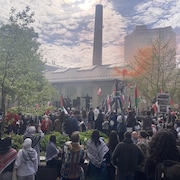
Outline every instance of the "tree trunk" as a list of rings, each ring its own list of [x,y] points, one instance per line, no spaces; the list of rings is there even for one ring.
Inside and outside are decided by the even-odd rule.
[[[4,128],[5,116],[6,109],[5,108],[5,98],[6,100],[5,95],[6,97],[5,93],[4,86],[2,86],[2,90],[1,94],[2,98],[1,103],[2,117],[2,120],[1,129],[0,129],[2,133],[4,132]]]

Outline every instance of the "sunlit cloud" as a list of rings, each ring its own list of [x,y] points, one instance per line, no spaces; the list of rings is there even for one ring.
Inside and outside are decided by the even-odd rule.
[[[168,26],[172,26],[177,34],[177,51],[180,52],[180,44],[179,46],[180,38],[180,16],[179,12],[180,6],[180,1],[165,0],[132,0],[110,0],[42,0],[16,0],[18,1],[10,0],[5,1],[0,1],[0,23],[7,23],[10,9],[13,7],[18,11],[22,11],[28,5],[35,14],[35,21],[33,25],[34,29],[39,35],[38,41],[41,43],[41,50],[43,59],[49,62],[68,67],[78,67],[92,64],[94,32],[95,10],[96,4],[103,4],[103,10],[103,64],[107,64],[123,62],[124,54],[124,37],[134,29],[136,25],[144,24],[148,26],[148,28],[155,28]],[[124,13],[126,9],[128,13]],[[177,57],[179,57],[180,55],[177,53]],[[132,12],[128,11],[130,8]]]

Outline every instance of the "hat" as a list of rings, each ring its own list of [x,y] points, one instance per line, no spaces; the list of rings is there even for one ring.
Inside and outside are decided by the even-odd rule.
[[[11,147],[11,138],[9,137],[7,137],[3,139],[0,139],[0,154],[3,154],[7,152]]]
[[[32,140],[30,138],[26,138],[23,143],[23,148],[28,149],[26,148],[30,148],[32,144]]]

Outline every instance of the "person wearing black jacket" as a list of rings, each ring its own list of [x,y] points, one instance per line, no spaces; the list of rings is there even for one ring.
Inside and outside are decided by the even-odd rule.
[[[94,121],[95,123],[94,115],[93,108],[90,108],[90,110],[88,114],[88,129],[94,129]]]
[[[112,160],[113,164],[117,166],[119,171],[119,179],[124,180],[134,180],[134,176],[136,171],[138,170],[138,166],[143,162],[144,158],[144,157],[141,151],[138,147],[139,146],[135,145],[131,139],[131,133],[129,132],[125,132],[124,136],[124,140],[117,145],[112,155]]]
[[[147,180],[153,180],[158,179],[155,174],[156,170],[158,164],[162,163],[167,160],[172,161],[180,162],[180,153],[177,146],[176,142],[176,138],[175,135],[172,130],[169,130],[166,129],[158,131],[153,137],[149,144],[149,150],[148,154],[149,154],[145,163],[145,173],[147,177]],[[166,179],[168,179],[167,177]],[[175,180],[174,178],[173,180]]]

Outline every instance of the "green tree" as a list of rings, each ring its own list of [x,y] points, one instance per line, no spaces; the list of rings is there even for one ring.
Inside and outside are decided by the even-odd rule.
[[[152,42],[152,45],[144,48],[139,49],[138,51],[135,55],[133,60],[129,65],[130,68],[133,72],[132,81],[139,85],[138,86],[138,87],[144,97],[151,103],[152,99],[161,91],[170,93],[172,99],[178,103],[176,98],[174,97],[177,97],[180,90],[180,70],[177,63],[175,58],[176,56],[176,49],[173,49],[170,42],[169,41],[165,42],[161,38],[157,38],[156,40]]]
[[[28,111],[34,108],[36,103],[43,103],[51,100],[52,93],[56,93],[55,91],[47,81],[44,76],[44,63],[42,62],[41,55],[39,52],[40,43],[38,43],[38,35],[30,25],[34,22],[33,18],[34,14],[30,12],[30,8],[26,6],[26,9],[21,12],[16,12],[16,10],[12,8],[10,14],[9,23],[5,24],[0,27],[0,80],[1,88],[0,86],[1,94],[1,108],[4,114],[7,109],[13,106],[17,106],[19,110]]]

